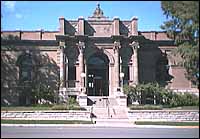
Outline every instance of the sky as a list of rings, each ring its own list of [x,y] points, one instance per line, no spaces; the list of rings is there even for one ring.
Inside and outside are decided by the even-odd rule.
[[[100,7],[103,11],[105,16],[107,16],[111,20],[116,16],[120,18],[120,20],[131,20],[134,16],[138,17],[138,31],[162,31],[160,27],[166,19],[166,17],[163,13],[161,6],[161,1],[5,1],[1,2],[1,29],[4,30],[35,30],[42,29],[46,31],[57,31],[59,26],[59,17],[65,17],[66,20],[77,20],[81,15],[86,19],[93,14],[96,7],[97,3],[100,3]]]

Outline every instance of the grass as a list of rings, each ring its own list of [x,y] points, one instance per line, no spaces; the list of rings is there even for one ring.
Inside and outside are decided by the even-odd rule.
[[[199,106],[187,106],[173,107],[158,105],[129,105],[128,108],[129,106],[130,110],[167,110],[165,109],[170,110],[199,110]]]
[[[42,106],[43,107],[36,106],[38,107],[30,106],[10,106],[8,107],[1,107],[1,111],[23,111],[38,110],[51,110],[51,107],[49,106],[44,106],[46,107]]]
[[[7,120],[1,119],[1,124],[92,124],[92,122],[90,121],[74,120]]]
[[[162,110],[162,106],[158,105],[131,105],[129,106],[130,110]]]
[[[67,107],[63,105],[54,105],[52,106],[13,106],[1,107],[1,111],[28,111],[45,110],[87,110],[79,106],[71,105]],[[170,108],[166,106],[156,105],[129,105],[128,107],[132,110],[160,110],[164,109],[175,110],[199,110],[199,106],[190,106],[174,107]]]
[[[157,121],[136,121],[135,124],[138,125],[163,125],[178,126],[199,126],[199,122],[171,122]]]
[[[66,106],[64,105],[54,105],[52,106],[13,106],[1,107],[1,111],[30,111],[45,110],[87,110],[82,107],[73,105]]]
[[[179,107],[175,107],[169,108],[163,108],[166,109],[179,110],[199,110],[199,106],[183,106]]]

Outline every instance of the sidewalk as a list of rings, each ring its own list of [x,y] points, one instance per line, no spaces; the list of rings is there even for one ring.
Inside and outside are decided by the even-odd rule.
[[[103,123],[99,124],[1,124],[1,128],[3,126],[7,126],[24,127],[48,127],[46,126],[51,127],[89,127],[93,128],[97,127],[99,128],[108,127],[113,128],[117,127],[121,127],[138,128],[199,128],[199,126],[175,126],[159,125],[142,125],[126,124],[112,124],[106,123]]]
[[[90,128],[97,127],[122,127],[139,128],[199,128],[199,126],[177,126],[161,125],[135,125],[134,121],[133,121],[129,119],[103,119],[93,118],[92,121],[96,123],[94,124],[1,124],[1,126],[10,126],[27,127],[43,127],[47,126],[56,127],[92,127]]]

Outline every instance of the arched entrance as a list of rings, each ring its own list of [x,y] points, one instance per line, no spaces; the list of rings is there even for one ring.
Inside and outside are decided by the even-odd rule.
[[[109,89],[109,69],[108,71],[109,66],[109,62],[108,58],[105,54],[101,53],[96,53],[90,57],[89,58],[87,62],[87,95],[90,96],[107,96],[109,95],[108,91],[109,93],[108,87]]]

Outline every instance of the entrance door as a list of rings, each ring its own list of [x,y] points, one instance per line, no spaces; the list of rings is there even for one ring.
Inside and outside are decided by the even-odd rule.
[[[103,83],[102,77],[98,76],[94,78],[94,84],[95,92],[95,96],[103,96],[103,93],[104,89],[103,91],[102,81]]]
[[[88,96],[108,96],[108,76],[108,61],[105,56],[99,55],[94,55],[88,60],[87,65],[87,92]]]

